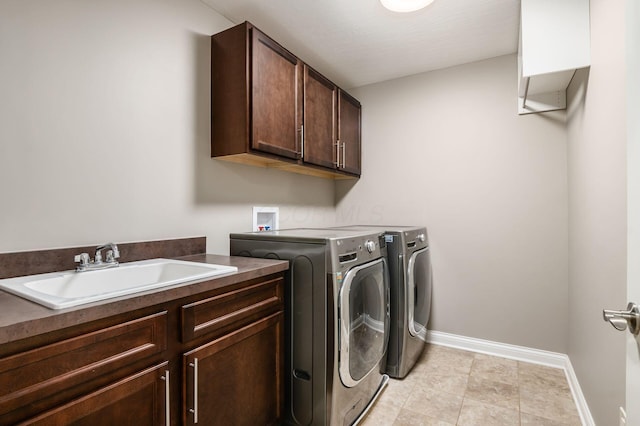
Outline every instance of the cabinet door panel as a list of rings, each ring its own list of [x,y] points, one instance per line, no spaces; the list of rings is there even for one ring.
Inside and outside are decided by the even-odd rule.
[[[337,100],[337,87],[332,83],[314,70],[305,65],[304,70],[304,138],[303,159],[305,163],[332,168],[336,168],[336,128],[337,110],[336,106]]]
[[[78,395],[76,387],[90,381],[97,380],[104,384],[133,372],[131,366],[136,362],[158,355],[167,348],[167,311],[114,326],[0,359],[0,423],[22,419],[25,414],[24,406],[34,410],[44,410]]]
[[[168,399],[166,394],[167,362],[159,365],[124,379],[114,384],[104,388],[22,423],[26,425],[50,425],[105,426],[120,425],[153,426],[170,424],[166,418],[166,403]]]
[[[252,97],[251,101],[252,123],[252,148],[258,150],[294,159],[299,158],[299,131],[301,123],[301,115],[299,111],[301,103],[301,63],[296,57],[256,29],[252,27],[252,72]]]
[[[339,134],[338,138],[341,145],[341,169],[347,172],[360,175],[361,171],[360,155],[361,151],[361,110],[360,103],[343,91],[340,91],[339,110]]]
[[[282,382],[283,362],[283,313],[279,312],[249,325],[193,350],[183,355],[183,367],[186,380],[184,416],[185,424],[194,424],[196,414],[199,424],[248,426],[278,424],[281,417],[283,394]]]

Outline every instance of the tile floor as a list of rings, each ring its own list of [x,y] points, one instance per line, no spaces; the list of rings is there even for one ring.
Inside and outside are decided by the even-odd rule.
[[[421,358],[404,380],[392,380],[362,423],[361,426],[521,426],[580,426],[581,422],[563,370],[460,350],[432,344],[427,346]]]

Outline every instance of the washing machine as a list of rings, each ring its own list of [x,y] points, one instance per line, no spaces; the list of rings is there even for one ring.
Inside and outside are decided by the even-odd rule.
[[[390,376],[396,378],[404,378],[412,368],[423,351],[427,336],[427,327],[430,314],[432,286],[432,273],[429,246],[426,227],[414,226],[380,226],[356,225],[341,227],[337,229],[371,232],[380,231],[384,233],[390,274],[390,289],[391,323],[386,372]]]
[[[289,260],[290,268],[285,274],[285,408],[283,422],[290,425],[352,425],[360,422],[388,382],[385,366],[389,332],[389,282],[385,248],[385,237],[381,232],[317,229],[292,229],[230,235],[230,255]]]

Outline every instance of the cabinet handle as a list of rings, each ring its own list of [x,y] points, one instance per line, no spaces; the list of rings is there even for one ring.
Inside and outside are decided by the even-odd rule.
[[[165,370],[165,375],[160,378],[165,381],[165,424],[168,426],[171,424],[170,419],[170,374],[169,370]]]
[[[343,142],[342,145],[342,168],[345,168],[346,162],[346,142]]]
[[[193,385],[194,383],[193,396],[194,400],[193,409],[188,410],[194,415],[194,424],[198,424],[198,359],[194,358],[193,362],[189,364],[194,370],[194,380]]]
[[[304,125],[301,125],[300,130],[300,135],[301,153],[301,159],[304,159]]]
[[[336,160],[333,164],[337,167],[335,168],[340,168],[340,142],[338,139],[336,143],[335,142],[336,152]]]

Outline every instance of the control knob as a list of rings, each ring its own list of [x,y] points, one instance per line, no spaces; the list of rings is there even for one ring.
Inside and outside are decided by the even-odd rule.
[[[425,234],[423,233],[422,233],[418,235],[417,238],[420,242],[425,242],[426,238]]]
[[[375,246],[376,248],[375,242],[371,240],[367,240],[365,243],[365,247],[369,253],[373,253],[375,250]]]

